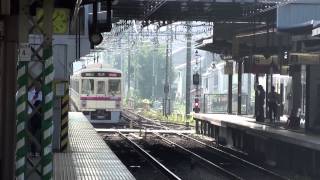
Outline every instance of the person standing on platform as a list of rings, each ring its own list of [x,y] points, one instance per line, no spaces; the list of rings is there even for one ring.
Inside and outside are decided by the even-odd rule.
[[[262,86],[260,85],[258,85],[257,88],[258,97],[256,98],[257,102],[256,101],[257,106],[257,110],[256,121],[259,122],[264,122],[264,106],[265,96],[265,92]]]
[[[32,135],[40,142],[39,134],[39,133],[41,129],[41,109],[38,107],[41,105],[42,99],[41,85],[40,82],[36,82],[33,84],[33,88],[30,89],[28,93],[28,100],[30,104],[28,108],[28,114],[33,116],[30,119],[29,125],[29,129]],[[31,142],[31,150],[32,156],[36,156],[38,155],[36,145],[34,142]],[[32,112],[36,111],[35,112],[35,113]],[[30,106],[32,105],[33,107]]]
[[[278,108],[279,100],[279,96],[275,91],[275,87],[273,86],[271,87],[271,91],[268,95],[268,100],[269,114],[270,122],[273,122],[274,123],[277,118],[278,120]]]

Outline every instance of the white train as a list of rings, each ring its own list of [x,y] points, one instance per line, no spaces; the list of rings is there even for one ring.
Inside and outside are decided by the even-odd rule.
[[[122,73],[120,70],[109,68],[104,65],[100,64],[95,64],[82,69],[71,76],[70,83],[70,97],[73,107],[78,111],[82,112],[86,115],[90,115],[90,121],[93,123],[118,123],[120,120],[120,114],[122,106],[122,93],[121,89],[122,79]]]

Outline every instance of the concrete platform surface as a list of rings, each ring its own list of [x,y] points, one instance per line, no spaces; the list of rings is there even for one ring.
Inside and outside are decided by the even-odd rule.
[[[123,163],[117,157],[103,140],[97,133],[94,128],[82,113],[78,112],[69,112],[69,150],[65,153],[54,153],[54,180],[87,180],[91,179],[100,180],[132,180],[136,179],[133,176]]]

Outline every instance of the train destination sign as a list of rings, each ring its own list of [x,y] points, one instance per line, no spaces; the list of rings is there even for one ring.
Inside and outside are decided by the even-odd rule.
[[[81,76],[84,77],[121,77],[121,73],[111,72],[84,72],[86,73],[82,73]]]

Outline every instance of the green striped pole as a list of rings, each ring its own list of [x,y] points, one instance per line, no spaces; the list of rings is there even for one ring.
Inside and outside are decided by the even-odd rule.
[[[26,160],[27,148],[26,144],[27,134],[26,130],[27,126],[27,110],[28,104],[27,106],[28,99],[27,101],[28,85],[28,62],[18,61],[17,64],[17,84],[16,105],[16,141],[15,164],[15,176],[16,180],[24,180],[26,177]],[[19,42],[22,43],[27,42],[28,32],[28,24],[27,17],[24,15],[28,9],[27,7],[28,1],[26,0],[19,0],[19,27],[24,27],[19,30]],[[6,167],[1,167],[4,168]]]
[[[27,103],[27,82],[28,78],[27,73],[27,62],[19,62],[18,69],[17,77],[18,83],[18,91],[16,99],[16,125],[17,133],[16,139],[17,137],[16,148],[16,179],[19,180],[24,180],[25,176],[26,160],[26,123],[27,115],[26,117]]]
[[[61,126],[60,143],[60,152],[64,152],[67,150],[68,146],[68,121],[69,103],[69,88],[68,83],[65,83],[65,93],[62,99],[61,104],[61,110],[62,108],[61,117]]]
[[[42,169],[42,175],[41,180],[49,180],[53,179],[53,157],[52,148],[53,126],[53,88],[54,70],[52,58],[52,33],[53,29],[52,22],[52,18],[54,6],[54,0],[44,0],[43,3],[44,14],[43,23],[44,37],[43,35],[44,44],[43,53],[44,67],[42,77],[43,75],[44,82],[42,87],[43,96],[44,100],[42,108],[43,108],[43,119],[41,128],[42,132],[42,142],[41,140],[42,148],[42,157],[41,161]]]
[[[53,112],[53,93],[52,89],[54,74],[54,69],[52,59],[52,46],[48,46],[43,50],[44,66],[45,64],[44,75],[44,81],[43,92],[44,102],[43,109],[44,115],[42,125],[42,151],[43,149],[42,156],[42,179],[44,180],[48,180],[52,179],[53,174],[52,173],[53,167],[52,156],[52,142],[53,124],[52,120]]]

